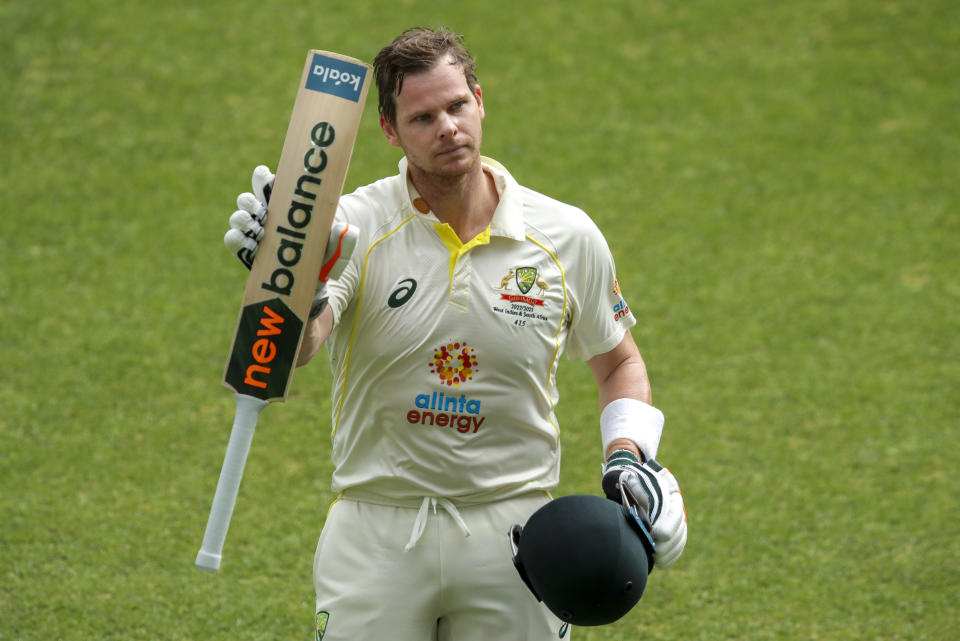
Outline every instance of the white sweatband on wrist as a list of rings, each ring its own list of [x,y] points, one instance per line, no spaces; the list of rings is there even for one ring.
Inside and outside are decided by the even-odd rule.
[[[604,455],[613,441],[623,438],[628,439],[636,444],[647,460],[652,459],[656,456],[665,420],[662,412],[649,404],[632,398],[621,398],[611,402],[602,410],[600,420],[603,449]]]

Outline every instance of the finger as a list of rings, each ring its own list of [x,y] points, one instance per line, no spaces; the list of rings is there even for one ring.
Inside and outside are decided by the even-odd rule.
[[[663,509],[664,495],[658,477],[648,466],[644,465],[636,470],[637,476],[644,490],[647,494],[648,503],[649,517],[652,523],[656,523],[660,517]]]
[[[238,254],[242,251],[249,255],[251,258],[255,255],[259,245],[256,241],[237,229],[231,228],[224,236],[224,244],[233,253]]]
[[[275,176],[266,165],[259,165],[254,170],[251,180],[254,194],[263,204],[268,204]]]
[[[656,540],[665,539],[670,539],[676,536],[678,532],[685,527],[685,516],[682,499],[680,493],[673,493],[668,495],[659,518],[653,523],[652,532]]]
[[[230,227],[257,241],[261,240],[264,233],[264,229],[260,223],[247,211],[243,210],[239,210],[233,213],[229,220]]]
[[[265,204],[257,199],[255,195],[249,192],[244,192],[237,197],[237,206],[238,208],[251,214],[258,222],[263,223],[267,210]]]
[[[682,531],[678,532],[676,536],[663,542],[656,541],[656,551],[655,564],[658,568],[665,569],[673,565],[683,552],[687,538],[687,532],[686,523],[684,523]]]

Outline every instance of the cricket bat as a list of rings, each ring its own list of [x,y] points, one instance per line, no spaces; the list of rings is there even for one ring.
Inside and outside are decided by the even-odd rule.
[[[239,318],[222,383],[235,392],[236,414],[200,550],[195,561],[199,568],[211,572],[219,570],[223,546],[258,418],[267,403],[285,400],[308,317],[338,200],[342,191],[371,78],[371,68],[361,61],[335,53],[311,49],[307,54],[269,201],[265,229],[246,286]]]

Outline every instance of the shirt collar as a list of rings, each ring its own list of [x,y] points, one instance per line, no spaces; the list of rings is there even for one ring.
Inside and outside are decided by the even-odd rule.
[[[490,235],[509,238],[515,240],[523,240],[525,236],[524,229],[521,187],[504,166],[495,160],[481,156],[481,161],[485,170],[492,176],[499,196],[499,203],[490,224]],[[403,156],[398,164],[399,173],[403,192],[403,207],[408,213],[439,222],[435,215],[428,209],[426,203],[421,198],[409,178],[407,158]]]

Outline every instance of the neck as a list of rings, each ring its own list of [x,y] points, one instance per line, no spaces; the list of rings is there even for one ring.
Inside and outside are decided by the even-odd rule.
[[[462,242],[468,242],[488,226],[499,202],[499,198],[493,178],[483,170],[479,160],[473,169],[465,174],[457,176],[438,176],[426,174],[411,167],[410,172],[412,182],[422,198],[426,201],[434,215],[441,221],[450,225]]]

